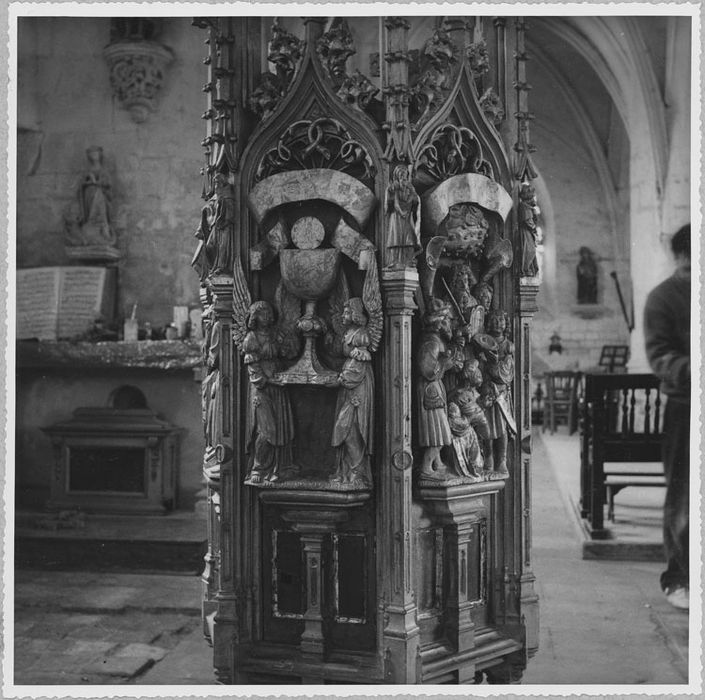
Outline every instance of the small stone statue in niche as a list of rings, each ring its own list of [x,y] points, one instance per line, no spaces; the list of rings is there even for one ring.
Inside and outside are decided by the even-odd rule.
[[[282,476],[282,472],[293,467],[292,443],[294,436],[294,421],[286,389],[272,383],[273,376],[280,368],[280,359],[283,349],[278,337],[273,308],[267,301],[258,301],[251,304],[246,322],[248,330],[241,347],[252,387],[248,431],[248,451],[253,452],[253,463],[246,483],[257,485],[264,481],[275,482]]]
[[[520,188],[519,196],[520,200],[518,210],[519,231],[521,240],[522,262],[521,275],[525,277],[534,277],[538,275],[539,271],[536,249],[538,238],[537,216],[539,212],[534,187],[529,183],[523,183]]]
[[[212,274],[231,273],[233,262],[233,244],[236,216],[236,206],[234,190],[226,175],[218,172],[214,177],[214,193],[202,210],[201,222],[194,236],[203,242],[208,273]]]
[[[580,259],[576,269],[577,275],[577,300],[578,304],[597,304],[597,275],[598,277],[597,264],[594,255],[590,248],[583,246],[579,249]]]
[[[78,187],[76,201],[69,208],[65,217],[66,240],[67,246],[113,246],[116,242],[116,235],[112,225],[112,185],[110,176],[104,165],[103,148],[96,146],[87,148],[88,168]]]
[[[504,477],[508,475],[507,462],[507,451],[509,436],[516,434],[516,425],[514,421],[510,389],[514,374],[514,345],[506,336],[507,317],[504,311],[496,309],[491,311],[487,319],[487,328],[489,335],[494,341],[495,346],[483,352],[483,383],[480,393],[480,401],[484,408],[490,433],[484,447],[485,470],[490,477]]]
[[[367,327],[368,323],[362,299],[353,297],[346,302],[343,309],[342,322],[346,329],[342,341],[342,350],[346,359],[339,377],[341,388],[338,394],[332,444],[336,449],[336,471],[332,482],[344,484],[359,483],[362,488],[371,488],[370,454],[373,446],[374,378],[371,364],[372,356],[370,349],[372,341]]]
[[[451,307],[440,299],[432,298],[424,317],[424,331],[418,347],[417,364],[419,376],[417,382],[419,445],[424,449],[420,475],[422,479],[443,480],[448,477],[448,470],[441,458],[441,448],[451,444],[452,436],[448,419],[446,389],[443,382],[443,378],[447,371],[461,369],[463,365],[463,354],[452,342]]]
[[[388,243],[390,263],[389,267],[401,269],[413,265],[416,256],[421,249],[418,226],[419,220],[419,206],[420,200],[410,180],[408,165],[397,165],[394,169],[387,193],[386,211],[389,217],[388,230]]]
[[[219,322],[215,320],[212,305],[208,305],[204,313],[204,324],[206,330],[202,347],[205,365],[207,374],[202,383],[202,415],[204,427],[206,447],[215,448],[220,439],[218,428],[218,417],[222,409],[219,386],[220,382],[219,354],[220,338],[221,334]]]

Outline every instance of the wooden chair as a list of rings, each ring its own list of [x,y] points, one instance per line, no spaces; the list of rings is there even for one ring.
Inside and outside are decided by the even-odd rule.
[[[577,390],[580,373],[572,371],[554,371],[545,374],[546,386],[546,392],[543,409],[543,432],[548,427],[552,435],[555,431],[557,423],[561,420],[565,422],[571,435],[577,428]]]
[[[581,419],[581,515],[586,519],[592,538],[599,539],[610,536],[604,525],[603,506],[608,505],[608,518],[614,521],[614,495],[628,486],[664,486],[663,471],[643,468],[628,471],[608,464],[661,462],[661,445],[662,401],[658,381],[652,374],[586,374],[584,407]]]

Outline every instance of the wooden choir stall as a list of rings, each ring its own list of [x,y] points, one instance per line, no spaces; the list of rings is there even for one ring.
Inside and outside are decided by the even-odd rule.
[[[204,202],[193,264],[200,277],[205,324],[203,403],[205,446],[203,468],[209,492],[209,545],[203,577],[203,630],[212,646],[216,681],[227,684],[356,684],[517,683],[538,644],[538,601],[531,566],[530,326],[537,290],[535,173],[531,159],[524,21],[519,18],[424,17],[272,18],[203,17],[193,21],[206,45]]]

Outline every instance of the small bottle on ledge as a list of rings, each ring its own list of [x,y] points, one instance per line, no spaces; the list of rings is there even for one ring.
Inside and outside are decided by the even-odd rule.
[[[123,342],[136,342],[138,339],[138,322],[136,315],[137,304],[134,304],[130,318],[125,319],[124,323]]]

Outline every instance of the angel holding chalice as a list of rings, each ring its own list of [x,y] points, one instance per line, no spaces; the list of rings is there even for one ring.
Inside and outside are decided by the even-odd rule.
[[[370,488],[372,484],[370,457],[373,449],[374,401],[374,379],[372,365],[372,355],[378,347],[382,331],[382,318],[381,301],[375,282],[376,267],[372,266],[372,274],[368,273],[363,290],[363,298],[353,297],[344,302],[339,317],[342,328],[342,351],[345,361],[339,375],[340,388],[338,392],[331,445],[336,449],[336,467],[332,483]]]
[[[247,451],[252,455],[252,462],[246,484],[264,487],[277,481],[287,472],[295,468],[293,462],[294,421],[289,399],[284,387],[276,383],[276,373],[281,369],[282,361],[295,355],[298,348],[287,320],[292,314],[285,314],[279,308],[278,323],[273,306],[268,301],[256,301],[252,303],[240,265],[236,263],[234,276],[233,309],[233,338],[243,355],[250,382],[250,397],[247,421]],[[278,308],[282,306],[281,297],[277,296]]]

